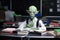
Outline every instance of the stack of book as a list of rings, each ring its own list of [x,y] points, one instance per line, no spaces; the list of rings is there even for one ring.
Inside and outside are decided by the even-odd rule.
[[[13,34],[14,31],[16,31],[16,28],[6,28],[2,30],[2,33],[5,34]]]
[[[60,36],[60,29],[56,29],[54,30],[56,35],[59,36]]]
[[[59,27],[60,25],[59,21],[60,22],[59,20],[52,20],[50,23],[50,27]]]

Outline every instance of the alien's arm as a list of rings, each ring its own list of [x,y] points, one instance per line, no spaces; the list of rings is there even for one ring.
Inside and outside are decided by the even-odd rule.
[[[22,29],[23,31],[25,26],[26,28],[26,21],[25,21],[21,23],[17,29],[18,30],[22,31]]]
[[[41,30],[45,30],[46,32],[46,28],[45,25],[44,25],[42,20],[39,20],[39,25],[41,25]]]

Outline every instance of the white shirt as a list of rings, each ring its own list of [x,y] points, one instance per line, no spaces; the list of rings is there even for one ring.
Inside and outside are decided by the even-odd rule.
[[[39,25],[41,25],[41,27],[39,27],[39,31],[46,31],[46,28],[41,19],[40,21],[39,19]],[[18,29],[23,30],[25,29],[24,27],[26,27],[26,23],[26,21],[22,22],[24,23],[21,23]],[[36,28],[37,21],[38,19],[35,17],[33,20],[34,26],[33,24],[33,28]],[[26,29],[28,30],[32,30],[29,28],[28,29],[26,28]],[[29,23],[30,23],[30,22],[29,21]],[[37,29],[37,31],[38,31],[38,30]]]

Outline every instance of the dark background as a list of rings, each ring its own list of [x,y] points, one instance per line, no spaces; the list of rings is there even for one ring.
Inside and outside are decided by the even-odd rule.
[[[0,0],[2,6],[4,9],[4,6],[8,6],[9,10],[10,8],[10,0]]]
[[[13,4],[11,5],[13,5],[13,9],[16,13],[24,15],[30,15],[25,11],[29,9],[27,8],[32,5],[35,5],[38,9],[39,11],[40,9],[40,0],[13,0]]]
[[[16,14],[29,15],[26,11],[27,10],[29,6],[34,5],[38,8],[39,11],[40,9],[40,0],[12,0],[12,10],[16,12]],[[9,10],[10,8],[10,0],[0,0],[2,4],[2,6],[8,6]]]
[[[16,14],[29,15],[26,11],[30,5],[35,5],[38,9],[39,11],[40,9],[40,0],[12,0],[12,11],[13,9],[16,13]],[[41,0],[43,1],[42,4],[43,8],[42,6],[42,16],[60,16],[60,12],[57,12],[57,0]],[[2,6],[8,6],[10,10],[10,0],[0,0],[2,2]],[[51,8],[53,9],[53,12],[49,12],[50,7]],[[53,3],[53,5],[50,4]]]

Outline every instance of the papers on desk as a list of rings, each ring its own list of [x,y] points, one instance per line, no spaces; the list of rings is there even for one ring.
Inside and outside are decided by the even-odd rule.
[[[43,36],[56,36],[55,32],[53,31],[48,31],[41,34]]]
[[[24,36],[28,35],[29,32],[27,31],[18,31],[17,34],[20,35],[24,35]]]

